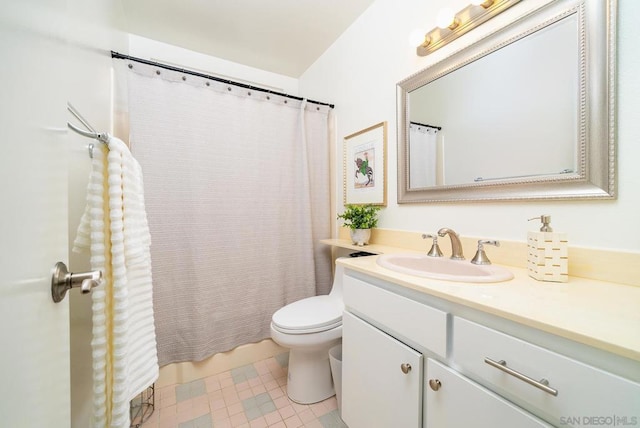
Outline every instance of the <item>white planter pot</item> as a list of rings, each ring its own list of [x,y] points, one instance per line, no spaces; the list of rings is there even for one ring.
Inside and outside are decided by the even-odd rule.
[[[353,244],[360,246],[368,245],[371,234],[371,229],[350,229],[350,236]]]

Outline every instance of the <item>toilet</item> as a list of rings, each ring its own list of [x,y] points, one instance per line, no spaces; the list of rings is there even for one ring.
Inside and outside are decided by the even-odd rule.
[[[342,313],[344,309],[342,294],[342,279],[344,268],[337,264],[331,294],[306,298],[287,305],[273,314],[271,325],[271,337],[277,344],[290,349],[288,371],[287,394],[292,401],[302,404],[316,403],[330,397],[335,394],[331,373],[328,350],[342,341]]]

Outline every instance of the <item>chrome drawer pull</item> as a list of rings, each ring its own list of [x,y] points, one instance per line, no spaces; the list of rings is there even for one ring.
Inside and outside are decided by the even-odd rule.
[[[537,381],[508,367],[506,361],[502,360],[498,361],[497,362],[485,356],[484,362],[500,370],[521,380],[554,396],[558,396],[558,391],[548,386],[548,380],[544,379]]]

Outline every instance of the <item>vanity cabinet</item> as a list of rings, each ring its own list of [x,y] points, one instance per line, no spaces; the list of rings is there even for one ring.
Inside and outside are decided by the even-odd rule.
[[[496,327],[531,339],[542,332],[445,300],[417,292],[408,292],[402,286],[357,272],[346,270],[343,283],[345,310],[343,321],[343,374],[342,417],[350,428],[422,427],[426,428],[489,427],[537,427],[632,426],[640,424],[640,384],[581,361],[584,346],[552,335],[548,346],[562,348],[562,353],[501,332]]]

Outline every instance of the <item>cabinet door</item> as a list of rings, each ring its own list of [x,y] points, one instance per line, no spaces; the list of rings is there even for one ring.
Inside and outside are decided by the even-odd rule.
[[[421,427],[422,377],[422,355],[385,333],[345,311],[343,318],[343,353],[342,418],[350,428],[387,428],[391,427],[416,428]]]
[[[549,425],[497,395],[476,384],[453,370],[431,359],[427,359],[425,382],[426,395],[425,404],[426,428],[484,428],[507,427],[529,428],[552,427]]]

